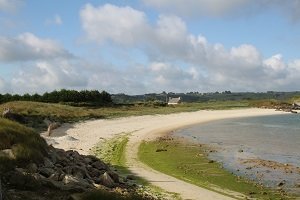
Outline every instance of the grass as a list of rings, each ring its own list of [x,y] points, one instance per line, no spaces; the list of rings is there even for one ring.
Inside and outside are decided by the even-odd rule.
[[[102,141],[94,147],[92,149],[92,153],[94,154],[100,159],[107,163],[109,163],[115,168],[123,174],[130,174],[130,172],[126,167],[125,149],[128,141],[128,135],[129,134],[125,133],[117,136],[109,140]]]
[[[0,169],[1,171],[9,169],[15,165],[24,165],[30,162],[37,162],[41,161],[46,153],[47,149],[47,145],[45,141],[35,132],[33,130],[15,122],[6,119],[0,118],[0,150],[8,149],[12,149],[14,156],[15,154],[15,159],[10,159],[5,156],[0,156]]]
[[[282,195],[279,192],[265,188],[250,181],[240,178],[225,170],[222,167],[219,163],[213,162],[211,163],[206,156],[205,149],[195,144],[186,144],[176,141],[158,140],[160,141],[144,142],[140,145],[138,156],[140,160],[152,168],[190,183],[221,193],[231,196],[237,197],[241,199],[245,199],[245,196],[260,199],[292,199],[292,198]],[[167,151],[155,152],[158,149],[162,149]],[[238,194],[244,194],[244,197]]]
[[[128,137],[131,133],[123,133],[113,138],[108,140],[102,141],[91,150],[97,157],[105,162],[110,163],[121,175],[126,176],[133,173],[127,168],[126,163],[126,158],[125,156],[126,148],[128,141]],[[149,182],[144,179],[140,177],[135,177],[134,181],[138,184],[142,185],[139,190],[139,194],[143,194],[145,191],[148,193],[152,194],[157,197],[163,197],[167,195],[172,197],[174,199],[179,199],[178,195],[173,193],[168,193],[155,186],[150,184]],[[131,198],[134,199],[136,198]]]

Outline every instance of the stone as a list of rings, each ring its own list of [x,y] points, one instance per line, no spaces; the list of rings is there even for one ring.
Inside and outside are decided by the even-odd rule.
[[[25,189],[34,190],[38,189],[41,185],[40,181],[36,180],[37,179],[33,176],[29,174],[25,174],[15,171],[11,173],[10,172],[9,183],[10,185],[16,188],[21,189]]]
[[[104,170],[108,169],[107,165],[103,162],[99,160],[97,161],[93,163],[92,162],[92,166],[98,169],[99,170]]]
[[[126,180],[135,180],[135,176],[131,174],[130,174],[126,176]]]
[[[283,186],[286,182],[285,180],[282,181],[277,184],[278,188],[279,187]]]
[[[64,184],[67,190],[74,190],[79,192],[80,191],[84,191],[90,188],[93,188],[94,186],[84,179],[77,178],[71,175],[65,175],[62,181]]]
[[[36,164],[35,163],[32,163],[28,164],[26,168],[28,172],[32,173],[36,173],[38,170],[38,168]]]
[[[42,167],[44,168],[39,168],[39,174],[40,174],[46,177],[47,178],[51,176],[51,175],[55,173],[55,170],[51,169],[53,168],[48,168]]]
[[[5,157],[12,160],[15,160],[16,158],[12,150],[13,149],[3,149],[5,150],[1,150],[0,153],[0,157]]]
[[[113,188],[115,185],[114,181],[113,180],[107,172],[104,173],[104,174],[100,176],[100,183],[105,186],[109,188]]]
[[[44,166],[47,168],[53,168],[54,166],[54,165],[50,159],[46,157],[44,159]]]
[[[112,178],[115,183],[119,183],[119,175],[116,173],[112,171],[109,171],[108,173],[111,178]]]
[[[92,159],[87,157],[86,158],[85,156],[84,161],[86,164],[91,164],[92,163]]]
[[[99,177],[101,174],[101,172],[95,168],[91,168],[90,170],[89,168],[89,175],[92,177]]]

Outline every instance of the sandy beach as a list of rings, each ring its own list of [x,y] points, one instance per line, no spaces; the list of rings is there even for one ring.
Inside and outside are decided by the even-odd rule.
[[[145,178],[154,185],[159,187],[166,191],[177,193],[184,199],[194,199],[219,200],[233,199],[215,192],[195,186],[154,170],[140,162],[137,157],[139,144],[144,140],[152,140],[164,134],[177,129],[194,124],[203,123],[215,120],[232,118],[258,116],[281,114],[282,112],[266,109],[260,109],[253,108],[249,109],[227,110],[208,111],[206,110],[194,112],[165,115],[156,115],[138,116],[115,119],[103,120],[98,120],[83,122],[75,124],[65,124],[61,127],[53,131],[51,137],[46,136],[46,133],[42,133],[46,140],[55,147],[67,150],[71,149],[77,151],[82,154],[91,154],[90,149],[103,139],[109,139],[123,133],[130,133],[129,140],[126,150],[126,159],[127,165],[132,172],[138,176]],[[236,195],[240,194],[232,194]]]

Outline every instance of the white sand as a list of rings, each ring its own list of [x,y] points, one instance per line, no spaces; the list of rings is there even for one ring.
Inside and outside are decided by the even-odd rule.
[[[42,134],[53,146],[67,150],[71,149],[76,150],[82,154],[89,154],[90,149],[103,139],[109,139],[121,133],[131,133],[126,150],[127,165],[132,172],[138,176],[145,178],[153,184],[169,192],[179,193],[183,199],[192,199],[221,200],[232,199],[215,192],[195,186],[159,172],[152,169],[137,160],[138,145],[144,140],[151,140],[156,138],[167,132],[189,125],[207,122],[215,120],[240,117],[260,116],[267,115],[281,114],[283,112],[278,112],[273,110],[263,109],[240,109],[242,110],[203,111],[165,115],[153,115],[130,117],[107,120],[100,120],[90,121],[74,124],[76,125],[66,124],[60,128],[53,131],[51,137],[47,137],[45,133]]]

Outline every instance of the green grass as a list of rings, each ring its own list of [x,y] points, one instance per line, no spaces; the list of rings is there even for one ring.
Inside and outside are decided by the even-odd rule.
[[[252,182],[238,177],[223,169],[219,163],[214,162],[210,164],[206,154],[204,148],[194,144],[184,144],[180,142],[163,140],[161,141],[143,142],[139,148],[139,159],[152,168],[167,174],[199,186],[202,187],[231,196],[239,197],[241,199],[245,198],[231,192],[232,191],[244,194],[246,196],[261,199],[290,199],[289,197],[283,196],[277,192],[255,184]],[[155,152],[157,149],[164,149],[168,151]]]
[[[30,161],[37,162],[41,161],[46,153],[47,149],[47,145],[45,141],[35,132],[33,130],[15,122],[1,118],[0,119],[0,150],[8,149],[12,149],[13,152],[16,158],[14,159],[8,159],[7,157],[3,156],[0,157],[0,169],[1,171],[9,169],[15,165],[24,165],[30,162]]]
[[[102,141],[94,147],[92,149],[92,153],[94,154],[100,159],[107,163],[109,163],[120,172],[123,174],[130,174],[130,172],[126,167],[125,149],[128,141],[128,134],[124,133],[124,134],[119,135],[109,140]]]
[[[131,116],[166,114],[176,113],[183,112],[189,112],[201,110],[206,109],[211,109],[215,110],[219,109],[232,109],[245,108],[249,107],[249,101],[227,101],[217,102],[195,103],[184,103],[179,105],[173,106],[148,106],[136,104],[137,105],[123,105],[121,106],[117,105],[109,107],[76,107],[68,105],[60,104],[47,103],[24,101],[15,101],[2,104],[0,104],[0,111],[8,107],[12,109],[14,113],[22,115],[26,120],[25,125],[34,129],[39,132],[47,129],[47,124],[42,120],[47,119],[52,121],[64,123],[65,122],[71,122],[69,123],[77,122],[82,120],[95,119],[107,119]]]

